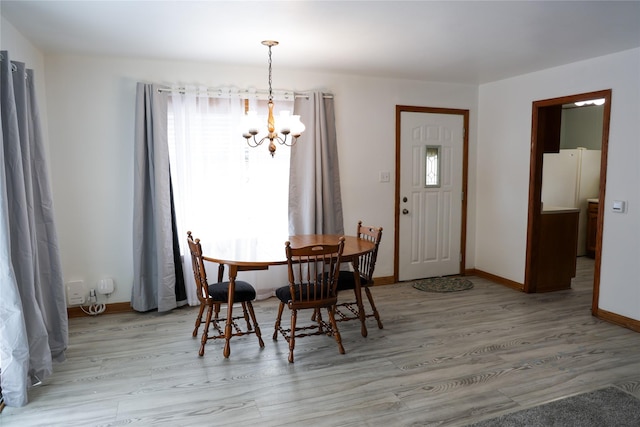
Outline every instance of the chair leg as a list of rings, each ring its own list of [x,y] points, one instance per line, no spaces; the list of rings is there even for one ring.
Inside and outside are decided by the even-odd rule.
[[[198,331],[199,328],[202,322],[202,317],[204,310],[205,304],[201,303],[200,305],[199,312],[197,318],[195,322],[195,327],[192,334],[193,337],[197,337]]]
[[[383,325],[376,307],[370,290],[368,286],[365,286],[365,291],[371,307],[373,312],[373,314],[377,322],[378,326],[379,329],[383,329]]]
[[[221,307],[220,303],[214,303],[214,307],[215,309],[214,314],[215,312],[214,319],[218,320],[219,319],[220,307]]]
[[[252,328],[250,321],[249,316],[247,309],[247,304],[246,302],[242,302],[241,305],[242,305],[243,313],[244,318],[247,325],[247,330],[251,332]]]
[[[356,301],[357,311],[357,315],[360,321],[361,325],[361,334],[363,337],[367,337],[368,333],[366,326],[366,317],[362,295],[362,286],[357,284],[360,282],[356,282],[356,286],[354,288],[354,293]],[[356,280],[360,280],[357,277]]]
[[[206,345],[208,338],[208,333],[212,317],[213,311],[213,307],[210,305],[208,305],[207,310],[206,320],[205,323],[203,333],[201,340],[201,345],[199,351],[199,356],[203,356],[204,354],[205,345]]]
[[[342,343],[341,338],[340,332],[339,332],[335,318],[335,313],[336,307],[332,306],[327,308],[330,323],[332,328],[332,332],[336,341],[338,345],[340,354],[345,354],[345,350]]]
[[[258,338],[260,347],[263,348],[264,344],[263,340],[261,336],[261,332],[257,321],[253,307],[251,302],[247,302],[246,304],[248,309],[249,315],[253,323],[253,325],[255,333]],[[247,324],[249,324],[249,322],[247,319]],[[251,330],[250,327],[249,330]]]
[[[323,321],[321,311],[319,308],[315,308],[317,309],[314,309],[314,319],[317,323],[319,332],[324,332],[324,327],[325,323]]]
[[[281,323],[281,318],[283,313],[284,307],[284,303],[280,302],[278,310],[278,312],[274,329],[273,338],[273,340],[277,340],[277,338],[279,331]]]
[[[295,338],[296,326],[297,314],[297,310],[292,308],[291,313],[291,332],[289,338],[289,355],[288,359],[289,363],[294,363],[294,358]]]

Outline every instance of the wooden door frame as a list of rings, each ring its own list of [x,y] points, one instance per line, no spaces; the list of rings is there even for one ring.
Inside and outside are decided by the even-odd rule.
[[[544,147],[543,141],[539,141],[539,120],[541,108],[557,106],[582,101],[601,98],[605,99],[603,115],[599,193],[600,208],[598,212],[592,308],[592,314],[596,314],[598,307],[603,227],[607,164],[608,144],[610,121],[612,89],[603,90],[532,102],[532,124],[530,170],[529,201],[527,233],[526,256],[524,292],[530,293],[536,291],[536,272],[534,268],[538,245],[538,240],[534,238],[539,233],[541,218],[542,170]]]
[[[394,226],[395,230],[394,237],[394,274],[393,278],[394,282],[398,282],[399,274],[400,214],[400,186],[401,164],[400,160],[401,156],[401,112],[413,112],[435,114],[441,114],[458,115],[463,117],[463,142],[462,173],[462,200],[461,211],[460,274],[464,275],[465,270],[466,248],[466,227],[467,209],[468,153],[469,115],[469,110],[431,107],[424,107],[401,105],[396,105],[396,149],[395,182],[395,213]]]

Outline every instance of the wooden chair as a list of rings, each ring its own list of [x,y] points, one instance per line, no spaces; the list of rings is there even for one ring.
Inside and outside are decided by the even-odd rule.
[[[354,272],[350,271],[339,271],[337,292],[353,290],[355,301],[339,302],[336,310],[337,322],[356,320],[361,320],[363,333],[366,337],[366,327],[364,323],[366,318],[371,317],[375,317],[379,329],[383,329],[383,325],[373,299],[370,288],[374,283],[373,276],[379,247],[382,235],[382,227],[364,226],[360,220],[357,226],[357,237],[371,241],[375,244],[375,249],[372,251],[359,257],[359,270],[361,290],[356,289],[356,285]],[[362,299],[361,289],[364,289],[371,309],[371,313],[359,313],[357,302],[358,298]]]
[[[200,302],[200,306],[192,336],[197,337],[200,325],[204,322],[204,329],[202,335],[199,356],[203,356],[205,346],[208,340],[226,338],[225,329],[227,318],[219,318],[221,304],[228,304],[229,281],[223,281],[224,265],[220,264],[218,268],[218,281],[212,284],[208,283],[201,245],[199,239],[193,239],[192,234],[189,230],[186,237],[191,254],[194,277],[197,288],[197,294]],[[258,339],[260,347],[265,347],[251,301],[256,298],[256,291],[252,285],[244,281],[235,281],[235,288],[233,298],[234,303],[239,303],[242,308],[242,315],[232,316],[232,323],[231,336],[240,336],[255,333]],[[238,319],[244,319],[247,325],[246,332],[236,323]],[[206,318],[202,319],[206,307]],[[233,307],[227,307],[228,311]],[[213,331],[209,331],[212,326]]]
[[[335,318],[335,305],[337,301],[337,280],[341,258],[344,247],[344,238],[340,237],[338,245],[315,245],[296,248],[291,247],[290,242],[286,242],[285,247],[288,264],[288,286],[279,287],[275,292],[280,301],[273,337],[276,341],[279,332],[289,344],[289,362],[294,363],[295,338],[316,335],[326,335],[333,336],[337,342],[340,355],[345,353]],[[297,312],[304,309],[314,310],[315,316],[312,324],[304,326],[297,325]],[[281,321],[285,304],[291,311],[291,320],[289,328],[283,327]],[[322,319],[321,311],[324,307],[328,312],[329,324]]]

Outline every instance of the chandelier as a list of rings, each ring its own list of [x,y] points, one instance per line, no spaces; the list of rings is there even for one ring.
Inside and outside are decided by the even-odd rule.
[[[245,114],[245,126],[243,131],[243,135],[250,147],[257,147],[269,140],[269,152],[273,158],[276,150],[276,141],[281,145],[291,146],[295,144],[298,138],[306,128],[300,120],[300,115],[291,115],[289,111],[281,111],[277,121],[277,128],[273,113],[274,107],[272,89],[272,55],[271,48],[279,44],[279,42],[271,40],[266,40],[261,43],[268,47],[268,67],[269,76],[268,83],[269,87],[268,104],[267,135],[261,138],[256,137],[260,132],[260,124],[257,115],[255,111],[247,111]]]

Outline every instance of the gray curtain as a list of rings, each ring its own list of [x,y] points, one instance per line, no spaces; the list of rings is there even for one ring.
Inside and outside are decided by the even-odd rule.
[[[175,223],[169,163],[167,128],[167,115],[168,97],[167,92],[160,92],[160,87],[152,84],[137,83],[135,122],[133,247],[134,277],[132,290],[131,305],[137,311],[143,312],[156,309],[160,312],[168,311],[187,303],[182,268],[179,255],[178,238]]]
[[[308,96],[295,98],[294,113],[300,116],[307,129],[292,148],[290,174],[289,207],[289,234],[343,234],[344,230],[339,173],[339,168],[333,97],[326,97],[320,92],[310,92]]]
[[[25,69],[25,64],[10,61],[8,52],[2,51],[1,56],[0,85],[2,132],[2,149],[0,156],[0,380],[5,403],[10,406],[22,406],[28,402],[27,388],[39,383],[52,373],[52,360],[63,361],[68,343],[68,323],[61,263],[53,212],[53,204],[34,86],[33,71]]]

